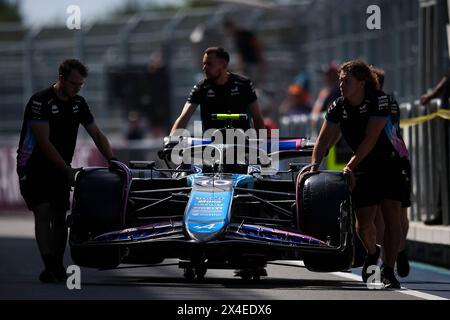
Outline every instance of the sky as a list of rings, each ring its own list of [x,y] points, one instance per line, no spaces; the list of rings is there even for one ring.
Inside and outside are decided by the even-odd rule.
[[[79,6],[81,13],[81,17],[82,23],[89,23],[99,18],[106,18],[113,10],[126,4],[130,0],[18,0],[20,9],[26,25],[28,26],[32,26],[48,24],[64,24],[69,15],[66,11],[70,5],[75,5]],[[134,2],[146,4],[171,4],[183,2],[183,0],[133,0]]]

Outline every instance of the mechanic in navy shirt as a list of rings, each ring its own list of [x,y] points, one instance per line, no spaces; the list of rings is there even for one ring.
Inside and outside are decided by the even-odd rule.
[[[397,269],[397,273],[400,277],[404,277],[408,276],[410,269],[406,248],[406,241],[409,228],[409,223],[407,211],[407,208],[411,206],[411,166],[408,151],[401,134],[400,123],[400,109],[398,104],[393,95],[389,94],[389,116],[391,120],[387,123],[392,123],[392,126],[386,126],[387,132],[392,144],[395,146],[401,159],[398,170],[399,170],[403,181],[402,188],[401,211],[401,223],[402,229],[400,246],[396,262]],[[377,243],[383,245],[385,235],[389,236],[388,232],[385,233],[385,227],[384,220],[381,208],[378,209],[375,221],[377,232]],[[385,73],[383,69],[372,66],[370,67],[377,80],[378,84],[377,89],[383,91],[384,77]]]
[[[397,172],[399,156],[398,152],[392,144],[386,132],[388,124],[389,100],[385,94],[376,90],[377,82],[368,65],[360,60],[354,60],[343,64],[340,68],[339,75],[342,96],[334,101],[327,111],[326,120],[322,127],[314,149],[312,157],[313,171],[318,170],[319,165],[326,153],[336,141],[336,137],[342,135],[354,153],[342,172],[349,176],[353,190],[352,194],[356,212],[356,225],[358,234],[367,252],[362,272],[363,282],[367,281],[370,275],[366,272],[370,265],[377,265],[380,250],[376,243],[376,230],[374,222],[378,205],[382,206],[386,218],[385,222],[397,236],[386,239],[384,268],[381,273],[382,280],[386,288],[400,288],[400,284],[396,278],[393,270],[400,243],[401,228],[400,219],[401,181]]]
[[[88,73],[87,69],[80,61],[73,59],[69,59],[62,62],[59,68],[59,77],[57,82],[50,87],[33,95],[26,106],[17,155],[17,172],[19,177],[20,191],[29,209],[34,212],[35,222],[35,234],[38,245],[45,267],[39,278],[43,282],[53,282],[64,281],[66,277],[66,271],[63,265],[63,259],[67,238],[67,228],[65,222],[66,212],[69,208],[70,188],[74,183],[75,170],[71,166],[72,159],[76,143],[79,124],[83,125],[104,157],[109,160],[113,158],[113,154],[109,141],[97,126],[84,98],[77,94],[83,85]]]
[[[206,48],[203,58],[203,71],[206,78],[194,86],[186,102],[180,115],[175,122],[171,130],[170,135],[174,135],[176,129],[186,128],[188,122],[195,110],[200,104],[200,109],[203,131],[214,128],[226,128],[226,122],[222,120],[212,120],[212,114],[221,113],[236,113],[248,115],[248,120],[239,120],[233,121],[233,128],[248,129],[252,127],[251,118],[253,121],[253,126],[256,130],[265,128],[254,88],[250,80],[242,76],[232,73],[228,71],[229,55],[223,48],[217,47]]]

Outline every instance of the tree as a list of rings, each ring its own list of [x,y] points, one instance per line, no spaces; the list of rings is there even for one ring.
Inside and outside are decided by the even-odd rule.
[[[19,9],[18,2],[19,1],[4,0],[0,0],[0,22],[22,22],[22,17]]]

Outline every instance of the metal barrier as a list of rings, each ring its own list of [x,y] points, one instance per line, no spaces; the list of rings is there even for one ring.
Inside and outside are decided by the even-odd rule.
[[[450,198],[449,189],[450,174],[449,170],[450,148],[449,138],[450,132],[448,120],[439,117],[414,125],[410,125],[403,128],[403,136],[409,151],[412,169],[412,204],[410,212],[410,219],[413,221],[424,221],[441,214],[444,225],[448,225],[450,219],[449,202]],[[437,111],[441,108],[441,100],[433,100],[426,106],[420,105],[418,101],[411,103],[405,103],[400,105],[402,119],[409,119],[429,115]]]

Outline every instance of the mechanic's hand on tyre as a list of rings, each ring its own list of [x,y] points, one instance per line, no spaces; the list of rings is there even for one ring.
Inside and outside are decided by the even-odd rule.
[[[167,136],[163,138],[164,146],[164,148],[172,148],[178,144],[181,140],[181,137],[177,135],[170,135],[172,136]]]
[[[114,167],[113,161],[119,161],[117,158],[113,157],[112,157],[108,159],[108,168],[111,169]]]
[[[70,187],[72,188],[75,184],[75,180],[76,176],[77,173],[83,169],[81,168],[73,168],[70,167],[66,168],[66,173]]]
[[[348,177],[349,181],[349,183],[351,190],[353,190],[355,186],[356,182],[355,176],[353,171],[347,166],[345,168],[344,166],[343,172],[344,176]]]
[[[310,164],[309,167],[309,172],[315,172],[319,171],[319,164],[317,163],[313,163],[315,164]]]

